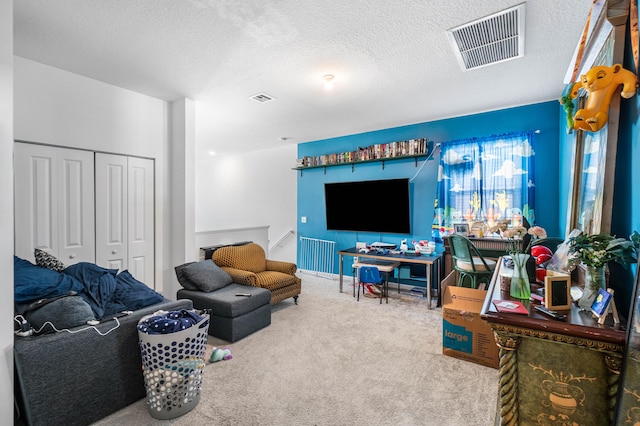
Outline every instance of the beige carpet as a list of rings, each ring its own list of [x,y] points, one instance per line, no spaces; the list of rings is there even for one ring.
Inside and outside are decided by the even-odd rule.
[[[380,305],[376,299],[364,298],[357,302],[352,296],[349,279],[342,294],[338,292],[338,281],[300,272],[303,288],[297,307],[290,298],[273,307],[272,325],[232,344],[210,337],[210,345],[231,349],[233,359],[210,364],[205,369],[200,403],[188,413],[172,420],[158,421],[150,416],[144,399],[100,421],[97,425],[345,425],[470,425],[493,426],[496,406],[498,374],[496,370],[442,355],[442,320],[440,308],[428,310],[425,299],[408,294],[397,295],[393,283],[389,303]]]

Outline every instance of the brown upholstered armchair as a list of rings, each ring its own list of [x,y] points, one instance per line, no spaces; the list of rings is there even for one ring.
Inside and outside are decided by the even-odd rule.
[[[293,263],[266,259],[264,250],[260,245],[253,243],[242,245],[221,247],[213,252],[212,260],[230,275],[236,283],[268,289],[271,293],[271,305],[293,296],[295,304],[301,291],[301,279],[294,275],[298,267]]]

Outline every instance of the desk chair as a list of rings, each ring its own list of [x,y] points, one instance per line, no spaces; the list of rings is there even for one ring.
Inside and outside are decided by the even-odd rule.
[[[470,287],[476,289],[483,282],[489,283],[496,267],[496,261],[489,259],[485,259],[473,243],[467,238],[461,235],[455,234],[449,237],[449,244],[453,261],[454,269],[459,272],[458,286],[465,287],[465,280],[469,281]]]
[[[359,302],[360,289],[362,286],[363,296],[365,291],[365,284],[375,284],[379,285],[382,284],[381,289],[380,299],[380,303],[382,303],[382,299],[386,296],[386,303],[388,303],[388,284],[387,280],[383,280],[380,272],[377,267],[373,266],[360,266],[359,269],[358,290],[357,299]]]

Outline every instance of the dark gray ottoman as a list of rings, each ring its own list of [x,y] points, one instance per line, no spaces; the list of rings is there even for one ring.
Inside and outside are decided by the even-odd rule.
[[[232,283],[213,292],[205,292],[181,289],[177,293],[178,299],[189,299],[193,301],[194,308],[211,310],[209,334],[232,343],[271,324],[271,291],[261,288]],[[237,296],[238,293],[244,293],[251,294],[251,296]]]

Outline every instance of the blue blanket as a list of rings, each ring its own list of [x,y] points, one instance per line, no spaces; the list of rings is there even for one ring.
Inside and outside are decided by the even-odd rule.
[[[137,327],[141,331],[148,334],[168,334],[184,330],[197,324],[204,318],[194,312],[183,309],[179,311],[172,311],[159,315],[152,316],[139,323]]]
[[[41,299],[53,297],[75,291],[87,302],[98,319],[106,317],[127,310],[135,310],[158,303],[164,299],[162,295],[156,292],[137,280],[126,270],[119,273],[116,269],[106,269],[92,263],[84,262],[68,266],[62,273],[35,265],[28,261],[14,256],[14,291],[16,304],[26,304]]]

